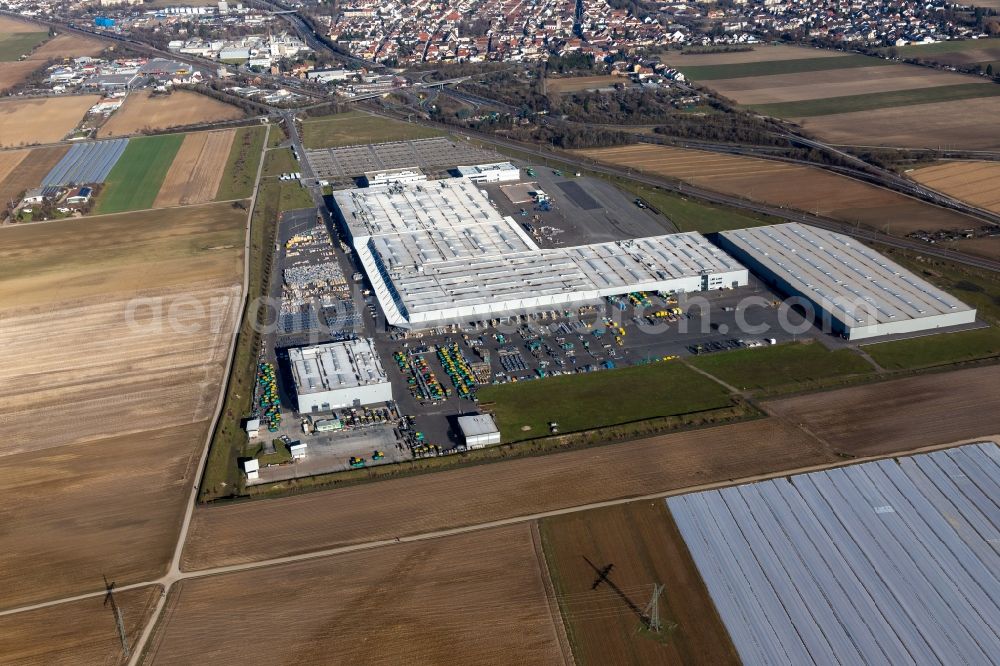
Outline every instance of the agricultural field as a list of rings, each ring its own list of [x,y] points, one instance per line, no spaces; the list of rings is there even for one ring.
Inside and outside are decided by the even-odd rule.
[[[898,235],[924,229],[966,229],[977,224],[971,218],[880,188],[816,168],[748,157],[724,155],[702,151],[654,145],[634,145],[576,151],[595,160],[632,168],[642,172],[679,179],[701,187],[766,203],[806,211],[854,224],[859,223]]]
[[[239,573],[183,581],[171,591],[164,617],[150,644],[147,663],[159,665],[202,663],[240,663],[439,664],[447,663],[548,665],[572,663],[563,650],[556,606],[546,588],[541,555],[530,523],[511,526]],[[259,618],[275,629],[262,640],[260,624],[247,618]]]
[[[691,80],[702,82],[723,95],[758,112],[795,121],[808,132],[833,143],[910,147],[995,148],[1000,139],[1000,130],[994,124],[976,120],[995,117],[999,108],[1000,86],[992,85],[986,78],[906,64],[869,56],[791,47],[780,50],[762,46],[746,53],[670,56],[667,61],[682,70]]]
[[[200,94],[184,90],[176,90],[167,95],[154,95],[149,91],[142,91],[130,94],[124,103],[98,131],[98,137],[125,136],[145,132],[242,118],[244,114],[241,109]]]
[[[96,597],[0,618],[0,653],[6,662],[22,666],[62,664],[101,664],[112,666],[125,664],[112,610],[103,603],[103,597]],[[151,614],[160,593],[159,585],[117,592],[115,599],[122,613],[126,636],[133,648]],[[102,582],[99,576],[96,585]]]
[[[208,202],[215,199],[231,151],[236,130],[223,130],[210,132],[199,132],[186,135],[165,177],[153,204],[155,208]]]
[[[348,112],[325,117],[303,120],[302,125],[302,139],[304,147],[309,149],[396,141],[434,137],[443,134],[440,131],[415,124],[391,120],[360,112]]]
[[[0,101],[0,147],[14,147],[56,142],[61,140],[80,123],[88,109],[100,100],[100,96],[95,95],[53,97],[41,99],[11,99]]]
[[[993,63],[995,69],[1000,69],[1000,38],[993,39],[957,40],[918,45],[910,45],[896,48],[897,53],[900,57],[917,59],[928,62],[933,62],[951,66],[961,66],[975,64],[980,64],[985,68],[987,64]],[[1000,9],[1000,0],[994,2],[994,8]],[[978,2],[977,6],[991,6],[986,3]]]
[[[131,139],[121,156],[106,178],[95,208],[96,213],[113,213],[151,208],[157,196],[174,159],[185,140],[185,134],[172,134]]]
[[[833,378],[870,374],[875,369],[864,358],[850,349],[828,350],[818,342],[812,341],[717,353],[692,358],[689,363],[734,387],[748,390],[788,388],[792,389]]]
[[[69,146],[55,146],[19,151],[3,151],[0,155],[0,208],[10,201],[19,197],[21,193],[28,189],[39,186],[44,178],[69,150]]]
[[[849,452],[854,455],[868,455],[907,449],[917,445],[941,444],[1000,432],[1000,372],[992,366],[942,373],[937,373],[765,402],[763,406],[766,411],[790,422],[798,423],[837,451]]]
[[[628,80],[618,76],[605,75],[603,76],[565,77],[555,78],[548,78],[545,82],[547,92],[555,94],[562,94],[610,87],[618,83],[629,84]]]
[[[262,154],[264,138],[267,128],[259,126],[252,127],[242,127],[236,130],[232,144],[216,194],[217,200],[228,200],[248,197],[252,195],[258,168]]]
[[[68,58],[87,56],[93,57],[98,55],[106,49],[108,44],[98,39],[83,35],[67,33],[63,33],[50,40],[34,51],[30,56],[30,60],[37,61],[46,61],[51,59]]]
[[[182,562],[185,571],[279,556],[319,549],[419,533],[606,500],[674,489],[772,471],[834,461],[834,457],[794,427],[770,418],[670,434],[609,445],[494,463],[260,501],[203,506],[196,508]],[[406,511],[398,511],[400,498],[421,497],[421,502],[408,503]]]
[[[644,501],[543,519],[540,523],[542,544],[576,663],[580,666],[598,666],[615,663],[648,664],[739,664],[739,659],[688,550],[663,501]],[[659,605],[664,631],[662,640],[644,631],[636,613],[647,606],[654,582],[666,586]],[[593,587],[600,569],[613,564],[607,577],[616,589],[605,583]]]
[[[30,60],[16,62],[0,62],[0,92],[4,92],[8,89],[21,83],[33,72],[40,66],[37,62]]]
[[[898,147],[924,147],[950,149],[1000,150],[1000,123],[986,122],[985,119],[1000,117],[1000,97],[992,96],[953,102],[942,102],[813,117],[802,119],[799,124],[806,130],[832,143],[858,145]]]
[[[34,49],[48,38],[48,32],[44,31],[38,32],[0,33],[0,63],[17,61],[21,58],[30,54]]]
[[[731,401],[725,388],[679,363],[662,362],[595,373],[547,378],[531,382],[482,387],[478,399],[486,409],[493,412],[504,441],[510,442],[549,435],[548,422],[558,422],[560,432],[568,433],[652,418],[705,411],[730,406]],[[610,404],[609,397],[629,394],[629,400]],[[634,391],[635,386],[643,386],[642,392]],[[683,385],[684,391],[676,390]]]
[[[955,162],[944,162],[931,166],[910,171],[908,175],[921,184],[982,208],[1000,213],[1000,162],[957,161]]]
[[[0,426],[0,494],[4,528],[0,541],[6,559],[0,573],[4,608],[97,588],[103,573],[123,584],[158,575],[169,559],[222,378],[232,330],[239,310],[245,213],[225,203],[204,206],[20,226],[0,230],[0,316],[5,324],[0,330],[0,377],[0,406],[6,416]],[[44,422],[45,438],[35,435]]]

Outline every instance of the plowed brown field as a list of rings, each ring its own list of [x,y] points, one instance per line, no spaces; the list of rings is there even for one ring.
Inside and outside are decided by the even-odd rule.
[[[80,664],[98,664],[109,666],[126,663],[110,606],[104,605],[102,596],[15,615],[0,617],[0,654],[6,664],[46,666]],[[122,612],[126,636],[133,648],[144,626],[150,616],[161,590],[158,585],[115,593],[115,598]],[[98,576],[95,587],[104,581]]]
[[[41,181],[69,149],[68,145],[31,149],[26,156],[21,158],[17,163],[15,169],[11,169],[5,177],[0,177],[0,202],[6,203],[19,196],[21,192],[40,185]],[[0,153],[0,156],[15,155],[22,154],[22,150]]]
[[[553,613],[559,613],[544,587],[542,570],[529,523],[509,527],[245,572],[184,581],[170,593],[164,621],[160,624],[149,651],[149,663],[158,665],[204,663],[315,664],[511,664],[547,666],[564,663]]]
[[[29,60],[15,62],[0,62],[0,93],[22,82],[34,71],[40,67],[40,63]]]
[[[931,188],[989,210],[1000,212],[1000,163],[992,162],[960,161],[962,162],[947,162],[915,170],[909,173],[913,179]]]
[[[802,424],[806,429],[825,440],[835,449],[857,455],[873,455],[911,448],[918,445],[934,445],[1000,432],[1000,373],[995,366],[985,367],[897,380],[886,383],[848,388],[830,392],[801,396],[765,403],[765,409],[790,422]]]
[[[0,606],[7,607],[96,588],[103,573],[125,584],[160,574],[170,557],[222,377],[232,329],[238,310],[245,213],[225,204],[21,226],[0,230],[0,350],[0,414],[0,590]]]
[[[950,72],[900,64],[826,71],[724,79],[711,81],[711,88],[741,104],[752,105],[807,100],[872,93],[974,83],[988,85],[988,81],[980,77],[969,77]]]
[[[208,202],[214,200],[221,180],[235,134],[235,130],[224,130],[213,132],[197,132],[186,136],[166,176],[154,203],[155,208]]]
[[[541,533],[547,560],[578,666],[602,666],[606,664],[739,664],[738,656],[683,540],[663,500],[639,502],[543,519]],[[643,632],[638,610],[646,609],[655,582],[665,586],[659,609],[665,628],[665,640],[656,640]],[[599,571],[612,564],[607,580],[594,587]]]
[[[32,23],[4,16],[0,17],[0,33],[10,34],[14,33],[35,32],[44,31],[45,27],[42,24]]]
[[[816,213],[849,223],[859,223],[898,235],[921,229],[964,229],[977,225],[974,219],[894,192],[811,167],[749,157],[723,155],[702,151],[651,145],[634,145],[576,151],[599,161],[629,167],[647,173],[672,177],[712,190],[770,204]]]
[[[590,449],[549,455],[277,499],[207,507],[196,509],[183,559],[185,570],[299,553],[329,547],[477,523],[610,499],[632,496],[831,460],[813,441],[790,426],[767,420],[687,432]],[[415,502],[400,498],[421,498]]]
[[[135,134],[143,131],[164,129],[211,122],[237,119],[243,117],[243,112],[238,108],[203,95],[185,90],[177,90],[167,95],[152,96],[148,90],[130,94],[125,102],[98,131],[98,137],[102,138]]]
[[[20,150],[13,150],[0,152],[0,183],[3,183],[11,173],[15,171],[25,157],[32,151],[28,149],[22,149]]]
[[[984,97],[956,102],[943,102],[805,118],[798,121],[804,129],[831,143],[887,146],[982,150],[1000,150],[1000,123],[986,121],[1000,117],[1000,97]]]
[[[12,99],[0,101],[0,146],[16,147],[60,141],[79,124],[87,110],[101,98],[96,95],[53,97],[41,99]]]

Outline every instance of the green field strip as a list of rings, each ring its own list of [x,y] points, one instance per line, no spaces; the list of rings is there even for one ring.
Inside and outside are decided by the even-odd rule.
[[[135,138],[130,140],[125,150],[109,174],[96,204],[95,213],[114,213],[151,208],[169,169],[185,137],[184,133],[149,137]]]
[[[33,49],[43,42],[47,40],[49,36],[47,32],[31,32],[27,33],[17,33],[5,35],[0,35],[0,62],[10,62],[17,61],[20,57],[31,53]]]
[[[728,64],[722,65],[707,65],[683,66],[679,68],[687,78],[696,81],[703,81],[811,72],[892,65],[897,63],[888,60],[860,55],[846,55],[838,57],[829,57]]]
[[[909,106],[996,96],[1000,94],[1000,85],[983,82],[926,88],[855,95],[790,102],[756,105],[749,105],[751,109],[765,115],[787,118],[812,117],[896,107]]]
[[[988,39],[964,40],[953,40],[920,45],[909,45],[901,47],[897,47],[896,51],[900,56],[909,57],[916,57],[957,53],[972,50],[1000,49],[1000,38],[986,38]]]
[[[881,366],[888,370],[911,369],[929,367],[992,357],[1000,356],[1000,329],[991,326],[987,328],[923,336],[914,338],[878,343],[864,346],[865,351]]]

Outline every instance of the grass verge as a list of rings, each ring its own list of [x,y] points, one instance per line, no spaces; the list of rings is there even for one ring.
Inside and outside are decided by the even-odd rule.
[[[865,346],[865,350],[879,365],[888,370],[921,368],[1000,356],[1000,328],[992,326],[987,328],[949,333],[940,333],[909,339],[877,343]]]
[[[892,61],[861,55],[844,55],[846,56],[752,62],[715,65],[704,65],[684,66],[680,68],[686,77],[695,81],[703,81],[810,72],[891,65]]]
[[[757,105],[750,106],[754,111],[771,116],[789,118],[820,116],[895,107],[908,106],[995,96],[1000,95],[1000,85],[983,82],[895,91],[815,99],[802,101]]]
[[[224,173],[217,192],[216,199],[221,201],[244,198],[251,196],[258,166],[261,156],[266,128],[262,126],[240,127],[236,132]]]
[[[185,137],[184,133],[135,138],[129,140],[127,146],[108,176],[95,208],[95,213],[114,213],[151,208],[167,173]]]
[[[262,173],[262,177],[267,177],[278,176],[283,173],[291,173],[299,171],[298,163],[293,154],[291,148],[281,148],[279,149],[269,149],[265,155]]]
[[[302,121],[302,135],[303,145],[307,148],[320,148],[397,141],[434,137],[444,135],[442,131],[416,124],[393,120],[358,112],[349,112]]]
[[[730,395],[724,387],[679,363],[662,362],[601,372],[553,377],[532,381],[483,387],[479,393],[480,405],[494,413],[504,441],[514,442],[541,437],[549,433],[548,422],[558,422],[560,432],[583,431],[653,418],[700,412],[721,408],[731,404]]]
[[[874,372],[873,366],[860,355],[851,349],[829,350],[817,342],[788,343],[761,348],[745,349],[710,354],[689,359],[688,363],[741,390],[771,389],[791,385],[795,387],[829,379],[854,375],[862,375]]]

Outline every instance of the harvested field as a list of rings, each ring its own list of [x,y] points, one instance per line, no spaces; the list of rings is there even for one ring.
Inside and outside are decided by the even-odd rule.
[[[767,104],[901,90],[920,89],[969,83],[988,85],[987,80],[944,71],[940,71],[918,66],[897,64],[893,65],[826,71],[820,78],[813,72],[718,80],[712,81],[711,88],[741,104],[750,105]]]
[[[30,60],[16,62],[0,62],[0,93],[19,84],[27,79],[31,73],[40,67],[40,63]]]
[[[1000,150],[1000,123],[982,121],[984,119],[1000,117],[1000,97],[992,96],[953,102],[942,102],[895,108],[887,108],[806,118],[798,121],[804,129],[829,142],[840,144],[888,146],[893,147],[920,147],[979,150]]]
[[[22,666],[38,665],[101,664],[108,666],[125,663],[111,608],[103,604],[102,596],[52,607],[0,618],[0,652],[5,662]],[[143,627],[150,617],[161,589],[158,585],[115,593],[115,598],[121,610],[127,638],[133,647],[140,635]],[[97,584],[104,582],[98,577]]]
[[[186,136],[169,169],[153,205],[154,208],[207,202],[214,200],[228,159],[236,130],[222,130],[224,131],[192,133]]]
[[[720,65],[803,59],[845,57],[846,53],[837,51],[789,45],[763,45],[754,46],[752,50],[715,53],[693,54],[678,54],[671,51],[663,56],[664,61],[675,67],[689,66]]]
[[[709,152],[653,145],[635,145],[621,147],[576,151],[599,161],[626,166],[648,173],[676,178],[709,189],[767,203],[816,213],[847,222],[865,224],[900,235],[922,229],[965,229],[976,224],[971,218],[880,188],[816,168],[748,157],[714,154]]]
[[[847,451],[854,455],[868,455],[906,449],[918,445],[940,444],[1000,432],[1000,374],[994,366],[932,374],[817,394],[812,394],[764,403],[764,409],[790,422],[799,423],[840,451]]]
[[[5,552],[0,581],[5,607],[99,588],[102,572],[124,584],[160,574],[169,560],[222,377],[230,336],[240,306],[239,287],[245,213],[225,204],[32,225],[0,230],[0,303],[4,303],[0,364],[0,405],[5,417],[0,426],[0,551]],[[40,422],[45,424],[45,437],[36,436]]]
[[[2,171],[7,168],[0,169],[0,201],[7,202],[11,199],[19,196],[23,191],[40,185],[43,179],[68,150],[69,146],[56,146],[54,147],[38,148],[27,151],[15,151],[0,153],[3,157],[14,156],[27,152],[27,156],[23,156],[18,160],[15,156],[11,159],[12,167],[4,177]]]
[[[164,618],[150,644],[148,664],[228,663],[454,664],[569,664],[561,649],[555,604],[546,590],[540,553],[530,523],[490,530],[240,573],[183,581],[171,592]],[[264,619],[268,626],[278,628],[261,641],[261,624],[248,618]]]
[[[96,95],[52,97],[41,99],[12,99],[0,101],[0,146],[17,146],[56,142],[61,140],[79,124],[87,110],[101,98]]]
[[[103,41],[82,35],[63,33],[50,40],[34,51],[30,56],[30,60],[37,61],[43,61],[51,59],[68,58],[99,55],[108,45]]]
[[[263,501],[203,507],[196,509],[183,558],[183,567],[188,570],[304,552],[327,547],[424,532],[609,499],[645,494],[753,474],[834,460],[811,439],[789,425],[770,420],[758,421],[673,434],[607,446],[494,463],[487,465]],[[407,504],[407,511],[398,511],[400,497],[421,497],[421,501]],[[359,510],[366,520],[356,520]]]
[[[130,94],[125,102],[98,131],[98,138],[131,135],[145,131],[158,130],[241,118],[245,115],[239,108],[200,94],[184,90],[177,90],[167,95],[153,95],[148,91]]]
[[[1000,61],[1000,38],[992,39],[964,40],[957,40],[918,45],[908,45],[897,49],[899,56],[937,62],[949,65],[962,65],[995,61]],[[994,8],[1000,8],[1000,0],[994,0]],[[985,2],[978,2],[976,6],[991,6]]]
[[[608,87],[613,86],[617,83],[629,84],[629,80],[618,76],[604,75],[606,76],[595,76],[550,78],[545,81],[547,92],[560,94]]]
[[[945,162],[909,172],[909,176],[921,184],[988,210],[1000,212],[1000,163],[994,162],[958,161],[956,162]]]
[[[545,554],[578,666],[620,663],[645,664],[738,664],[740,660],[683,540],[663,501],[646,501],[543,519],[540,526]],[[661,619],[666,628],[666,639],[660,641],[641,631],[641,622],[629,603],[642,610],[648,602],[654,582],[666,585],[660,604]],[[621,596],[605,583],[593,588],[600,569],[613,564],[607,578],[621,591]]]

